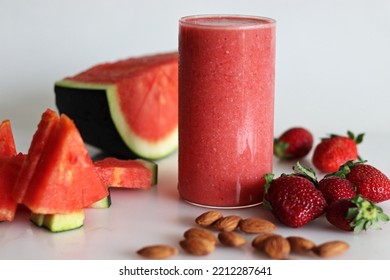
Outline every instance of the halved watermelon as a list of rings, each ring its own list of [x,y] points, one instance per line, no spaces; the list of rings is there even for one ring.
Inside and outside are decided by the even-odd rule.
[[[105,184],[110,187],[135,188],[145,189],[149,189],[157,183],[157,164],[153,162],[141,159],[129,160],[123,160],[115,158],[110,157],[97,161],[94,163],[97,171],[100,177]]]
[[[12,130],[10,121],[8,120],[4,120],[0,125],[0,156],[8,156],[8,157],[12,156],[16,154],[16,148]]]
[[[96,171],[87,149],[73,121],[67,116],[62,114],[58,120],[50,118],[53,123],[42,120],[34,137],[36,140],[41,135],[47,135],[47,137],[40,137],[43,141],[33,141],[29,151],[40,151],[39,161],[32,160],[32,157],[38,156],[31,153],[27,155],[26,165],[22,167],[26,169],[26,174],[32,174],[26,189],[22,192],[18,192],[22,196],[17,198],[35,214],[65,214],[80,210],[109,195],[107,189],[100,179]],[[49,110],[44,116],[53,115]],[[52,133],[47,133],[50,129]]]
[[[160,159],[170,154],[176,150],[178,145],[178,56],[176,52],[132,58],[111,63],[100,64],[72,77],[67,78],[55,83],[56,103],[60,112],[66,114],[74,120],[85,142],[100,148],[107,153],[117,157],[130,158]]]

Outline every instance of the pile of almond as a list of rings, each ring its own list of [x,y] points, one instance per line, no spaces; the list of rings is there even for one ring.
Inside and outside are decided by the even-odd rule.
[[[217,245],[221,244],[225,246],[234,247],[238,247],[242,246],[247,242],[242,234],[256,234],[251,243],[252,247],[258,251],[263,253],[272,259],[288,259],[290,253],[308,255],[313,254],[320,257],[327,258],[336,256],[343,253],[349,249],[349,244],[343,241],[331,241],[318,245],[311,241],[305,238],[296,236],[284,237],[275,233],[276,227],[273,223],[267,220],[258,218],[243,218],[236,215],[224,216],[218,211],[213,210],[205,212],[196,218],[195,222],[199,227],[193,227],[185,231],[183,235],[184,239],[179,242],[180,247],[189,254],[199,256],[203,256],[208,255],[214,251]],[[178,253],[177,248],[167,245],[155,245],[142,248],[136,252],[145,258],[154,259],[160,259],[172,257]],[[210,228],[215,228],[218,232],[216,235]]]

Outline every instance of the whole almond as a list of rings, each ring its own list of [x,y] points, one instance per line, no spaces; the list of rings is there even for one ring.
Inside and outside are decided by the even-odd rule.
[[[152,259],[163,259],[171,257],[177,254],[177,249],[174,247],[166,245],[152,245],[154,246],[150,246],[144,247],[137,251],[138,254],[145,258]]]
[[[258,218],[249,218],[245,219],[241,219],[239,226],[241,231],[243,232],[252,234],[257,233],[261,233],[274,231],[276,228],[275,224],[267,220]]]
[[[199,216],[195,219],[196,224],[206,227],[210,226],[214,223],[221,218],[222,218],[222,214],[220,212],[213,210],[205,212]]]
[[[268,238],[272,236],[280,236],[274,233],[262,233],[258,235],[253,239],[251,244],[252,246],[253,247],[258,250],[263,251],[264,247],[264,241]]]
[[[223,217],[216,221],[215,226],[217,230],[226,232],[230,232],[236,230],[241,220],[241,216],[231,215],[229,216]]]
[[[192,238],[187,238],[181,241],[180,240],[180,245],[187,253],[198,256],[204,256],[209,254],[214,251],[215,247],[215,243],[212,242],[208,240],[202,238],[190,237]]]
[[[285,259],[288,255],[290,252],[290,245],[286,238],[276,235],[277,236],[272,236],[264,240],[264,243],[263,252],[273,259]]]
[[[196,238],[202,238],[214,243],[215,245],[218,241],[218,240],[215,234],[212,232],[206,229],[202,228],[190,228],[184,233],[184,237],[187,238],[195,237]]]
[[[335,240],[337,241],[332,241],[326,242],[317,246],[312,250],[319,256],[325,258],[333,257],[343,253],[347,251],[349,248],[349,244],[343,241],[339,241]]]
[[[307,239],[302,237],[294,236],[287,237],[288,242],[289,241],[291,249],[291,252],[299,254],[306,254],[312,251],[316,244],[310,240]]]
[[[238,233],[232,232],[221,232],[218,234],[218,238],[221,243],[227,246],[232,247],[238,247],[244,245],[246,242],[245,238],[244,238],[240,235]]]

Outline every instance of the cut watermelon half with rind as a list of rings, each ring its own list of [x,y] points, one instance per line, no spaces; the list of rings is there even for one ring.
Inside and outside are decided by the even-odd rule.
[[[129,158],[141,158],[155,160],[168,156],[178,149],[178,73],[177,52],[159,55],[149,56],[144,59],[136,59],[109,64],[98,65],[75,76],[64,79],[55,83],[56,103],[59,111],[68,115],[74,120],[86,142],[100,148],[104,151],[115,156]]]

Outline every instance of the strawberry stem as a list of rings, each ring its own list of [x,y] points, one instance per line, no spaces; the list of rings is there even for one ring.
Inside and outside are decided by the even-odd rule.
[[[351,172],[351,167],[356,166],[354,165],[362,164],[367,162],[367,160],[363,160],[359,159],[357,161],[353,161],[353,160],[348,161],[339,167],[338,171],[325,175],[325,178],[328,177],[336,176],[342,178],[346,178],[346,175]]]
[[[361,133],[356,136],[355,135],[354,133],[348,130],[347,133],[348,137],[352,139],[357,144],[359,144],[363,142],[363,139],[365,134],[363,133]]]
[[[316,185],[318,184],[318,182],[315,171],[312,168],[306,167],[300,164],[300,162],[296,162],[298,163],[294,166],[293,165],[293,170],[296,175],[299,175],[304,177],[308,179]]]
[[[278,140],[280,139],[275,138],[274,141],[274,155],[280,158],[288,158],[288,155],[284,152],[286,152],[289,146],[289,144],[285,142],[281,141]]]
[[[383,212],[383,209],[372,202],[363,198],[361,195],[358,195],[350,200],[357,206],[355,207],[349,208],[345,219],[351,220],[350,226],[352,227],[355,233],[358,233],[369,228],[380,229],[379,225],[378,225],[380,221],[385,222],[389,221],[389,216]]]
[[[272,210],[272,207],[268,200],[265,198],[272,181],[273,181],[274,175],[275,174],[265,174],[264,176],[266,183],[264,186],[263,203],[263,207],[268,210]]]

